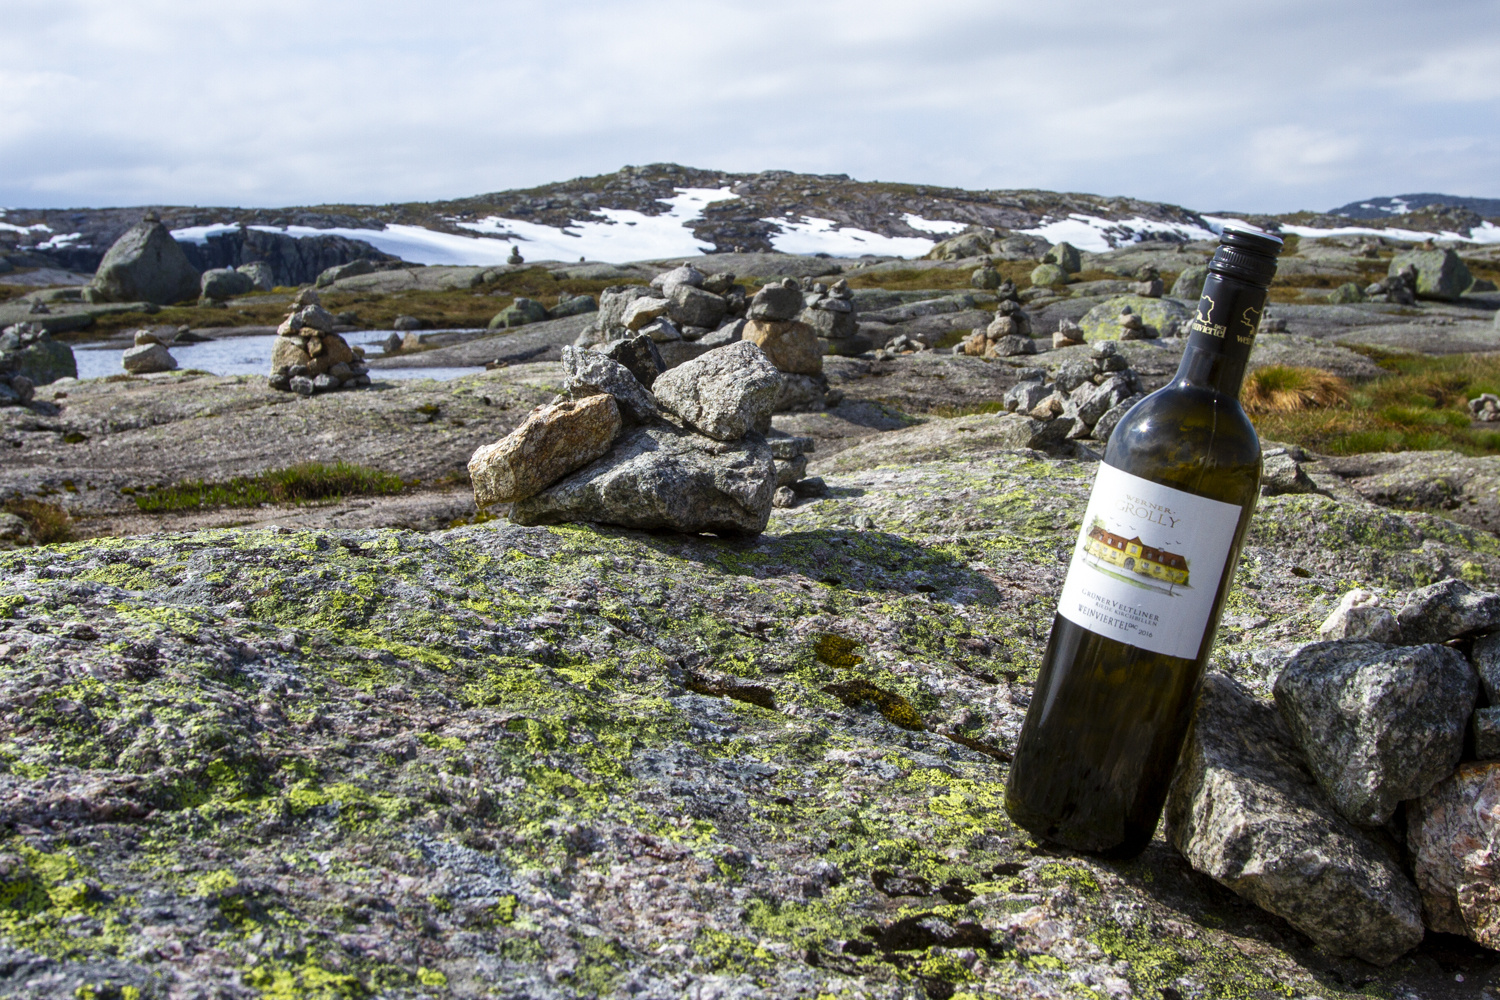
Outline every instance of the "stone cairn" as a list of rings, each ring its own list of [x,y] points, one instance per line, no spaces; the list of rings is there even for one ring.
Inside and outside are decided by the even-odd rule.
[[[71,348],[53,338],[42,325],[34,323],[19,323],[6,328],[0,334],[0,406],[29,404],[33,397],[35,386],[51,383],[61,378],[77,378],[76,362]]]
[[[270,388],[293,392],[306,396],[324,392],[368,386],[370,382],[361,347],[351,348],[341,336],[332,331],[337,319],[322,306],[318,293],[310,288],[303,288],[294,299],[291,310],[278,329],[271,362]]]
[[[694,533],[757,533],[765,529],[773,505],[792,505],[798,496],[820,494],[822,481],[803,479],[811,440],[772,432],[769,419],[783,390],[783,375],[760,346],[742,339],[668,369],[654,339],[640,332],[597,351],[570,346],[563,349],[565,394],[533,411],[504,439],[476,450],[468,465],[479,507],[509,502],[511,521],[525,525],[589,522]]]
[[[1500,421],[1500,395],[1485,393],[1467,403],[1472,419],[1483,422],[1493,422]]]
[[[1047,424],[1035,437],[1040,441],[1053,444],[1089,439],[1105,443],[1128,410],[1144,396],[1141,380],[1114,341],[1098,341],[1089,352],[1064,360],[1050,382],[1044,368],[1024,369],[1020,381],[1003,396],[1004,409]]]
[[[984,358],[1010,357],[1037,353],[1032,336],[1032,321],[1021,305],[1014,283],[1007,280],[995,290],[999,300],[994,318],[986,327],[974,329],[954,352]]]
[[[1166,809],[1167,835],[1194,867],[1292,925],[1329,951],[1388,965],[1421,941],[1426,930],[1464,935],[1487,948],[1500,949],[1500,706],[1500,594],[1478,592],[1455,578],[1407,594],[1394,612],[1369,590],[1348,591],[1318,631],[1325,640],[1272,653],[1274,706],[1259,700],[1227,675],[1208,676]]]
[[[1417,300],[1417,286],[1418,276],[1416,266],[1407,264],[1394,274],[1389,275],[1380,281],[1370,284],[1364,291],[1364,297],[1371,301],[1378,301],[1407,306],[1415,305]]]
[[[121,361],[123,369],[132,374],[150,374],[177,370],[178,362],[170,353],[169,347],[176,340],[177,331],[141,329],[134,332],[133,346],[123,351]]]

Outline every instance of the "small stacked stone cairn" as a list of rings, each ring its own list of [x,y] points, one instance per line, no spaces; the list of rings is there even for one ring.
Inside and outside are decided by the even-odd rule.
[[[656,343],[646,334],[612,342],[604,352],[568,346],[563,351],[565,395],[532,411],[510,435],[475,452],[468,466],[479,507],[509,502],[511,521],[524,525],[589,522],[694,533],[757,533],[764,530],[780,489],[793,491],[781,502],[794,502],[799,490],[814,494],[817,484],[801,485],[810,441],[778,434],[768,441],[771,414],[782,389],[783,375],[759,346],[746,341],[731,343],[667,370]]]
[[[973,329],[970,336],[964,340],[958,353],[987,358],[1010,357],[1037,353],[1032,336],[1032,321],[1021,305],[1013,283],[1007,282],[996,291],[1001,295],[994,318],[987,327]]]
[[[29,404],[34,397],[35,383],[29,378],[18,373],[0,370],[0,406],[21,406]]]
[[[1020,381],[1003,396],[1004,409],[1051,424],[1051,433],[1043,433],[1041,437],[1055,442],[1090,439],[1105,443],[1124,414],[1144,396],[1141,379],[1114,341],[1099,341],[1087,352],[1063,361],[1050,382],[1044,368],[1024,369]]]
[[[1285,333],[1288,327],[1287,320],[1274,314],[1268,309],[1263,312],[1258,327],[1258,333]]]
[[[810,327],[822,342],[823,354],[855,354],[858,325],[852,299],[852,293],[846,280],[840,279],[829,286],[817,281],[811,282],[804,297],[804,306],[797,319]]]
[[[847,305],[848,300],[837,295],[814,291],[814,306],[807,306],[802,286],[793,278],[763,286],[750,301],[742,339],[760,347],[783,376],[783,386],[774,412],[820,410],[835,403],[842,393],[831,392],[823,372],[824,340],[820,339],[817,327],[803,319],[811,314],[847,317],[847,322],[853,324],[853,313],[832,312],[822,307],[841,303]],[[848,295],[846,284],[840,293]]]
[[[1349,591],[1318,631],[1326,640],[1284,650],[1274,686],[1274,706],[1256,698],[1228,675],[1207,677],[1166,810],[1168,838],[1195,868],[1288,922],[1330,951],[1387,966],[1422,940],[1425,929],[1465,936],[1487,948],[1500,949],[1500,597],[1449,579],[1406,595],[1394,612],[1369,590]]]
[[[123,369],[132,374],[151,374],[175,370],[179,365],[168,349],[176,338],[176,331],[163,328],[158,330],[146,329],[135,330],[133,337],[133,346],[123,352],[121,360]]]
[[[1157,268],[1151,265],[1144,265],[1135,272],[1136,281],[1129,290],[1134,294],[1147,298],[1161,298],[1166,290]]]
[[[926,343],[903,333],[893,338],[882,347],[873,352],[875,360],[888,360],[894,357],[909,355],[926,351],[930,349]]]
[[[1476,398],[1469,401],[1468,408],[1474,420],[1485,422],[1493,422],[1500,421],[1500,396],[1490,393],[1485,393]]]
[[[1064,318],[1059,320],[1058,328],[1053,337],[1053,349],[1059,349],[1066,347],[1079,345],[1085,342],[1084,332],[1076,321]]]
[[[333,390],[368,386],[370,381],[361,348],[351,348],[341,336],[333,332],[337,319],[323,307],[318,293],[310,288],[303,288],[294,299],[291,311],[278,329],[272,357],[270,387],[307,396]]]
[[[581,333],[574,346],[591,347],[643,333],[659,344],[681,341],[700,342],[706,347],[718,347],[740,340],[747,304],[747,291],[729,272],[707,276],[687,263],[657,276],[649,286],[611,286],[600,295],[597,319]]]
[[[71,349],[67,345],[55,340],[43,326],[35,323],[18,323],[0,332],[0,373],[12,379],[11,387],[28,382],[34,387],[51,383],[61,378],[77,378],[76,360]],[[23,380],[20,384],[13,381],[18,377]]]
[[[1408,264],[1378,282],[1373,283],[1364,289],[1364,297],[1371,301],[1383,301],[1389,303],[1410,306],[1416,304],[1418,276],[1416,266]]]
[[[1127,305],[1121,308],[1118,321],[1120,332],[1119,339],[1125,341],[1135,340],[1156,339],[1160,333],[1154,328],[1146,325],[1141,315],[1135,312],[1131,306]]]

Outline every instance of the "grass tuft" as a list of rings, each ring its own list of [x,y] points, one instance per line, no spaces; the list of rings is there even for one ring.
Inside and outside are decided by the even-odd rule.
[[[405,487],[400,477],[390,473],[342,462],[331,465],[310,462],[261,473],[252,477],[238,477],[222,483],[188,482],[155,489],[136,497],[137,506],[142,512],[159,513],[215,507],[234,507],[257,506],[264,503],[299,503],[358,495],[389,495],[398,493]]]
[[[5,502],[3,510],[25,521],[35,544],[50,544],[71,541],[74,537],[74,526],[71,518],[65,509],[58,505],[36,500],[16,499]]]
[[[1317,369],[1273,364],[1248,374],[1241,395],[1244,407],[1250,414],[1286,413],[1345,404],[1349,399],[1349,387],[1342,378]]]

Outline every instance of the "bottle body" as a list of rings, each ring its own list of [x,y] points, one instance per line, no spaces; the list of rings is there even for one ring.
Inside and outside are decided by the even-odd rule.
[[[1009,776],[1006,808],[1017,823],[1043,838],[1077,849],[1130,857],[1144,849],[1155,832],[1258,493],[1261,464],[1258,437],[1238,401],[1238,389],[1265,297],[1264,285],[1211,272],[1177,378],[1133,407],[1111,436],[1080,532]]]

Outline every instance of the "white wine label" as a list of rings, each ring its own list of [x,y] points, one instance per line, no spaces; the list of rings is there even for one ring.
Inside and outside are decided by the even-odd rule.
[[[1074,623],[1093,632],[1156,653],[1194,659],[1198,654],[1242,510],[1239,506],[1209,499],[1149,481],[1101,462],[1063,589],[1058,612]]]

